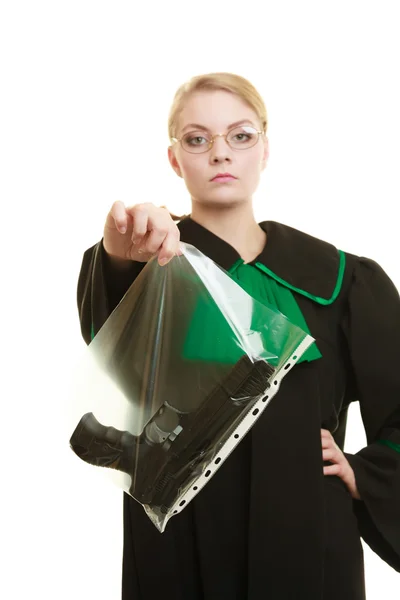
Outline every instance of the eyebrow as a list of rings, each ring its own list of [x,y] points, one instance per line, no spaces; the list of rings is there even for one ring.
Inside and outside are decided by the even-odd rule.
[[[182,130],[182,134],[187,128],[191,127],[207,131],[211,131],[208,128],[200,124],[194,123],[193,123],[186,125]],[[227,126],[227,130],[245,123],[251,123],[254,127],[254,123],[251,120],[247,119],[242,119],[244,120],[237,121]]]

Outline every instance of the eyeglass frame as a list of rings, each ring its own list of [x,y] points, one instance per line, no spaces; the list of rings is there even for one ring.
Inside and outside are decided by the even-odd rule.
[[[249,149],[257,145],[260,138],[260,134],[265,132],[262,130],[257,130],[251,126],[250,128],[254,130],[258,135],[257,141],[251,146],[247,148],[233,148],[228,141],[227,137],[230,133],[236,129],[237,129],[243,126],[232,127],[226,134],[220,133],[212,134],[208,149],[201,152],[191,152],[185,148],[184,148],[182,143],[183,137],[179,138],[171,137],[171,140],[175,140],[174,144],[179,141],[183,150],[189,153],[195,154],[204,153],[210,151],[214,144],[215,138],[219,136],[220,137],[224,137],[226,142],[231,149],[240,151]],[[185,134],[186,135],[190,133],[190,131]],[[197,130],[193,130],[194,132]]]

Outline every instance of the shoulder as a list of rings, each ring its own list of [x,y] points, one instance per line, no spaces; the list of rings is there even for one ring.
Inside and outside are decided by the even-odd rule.
[[[346,257],[349,266],[350,280],[350,292],[361,300],[374,303],[379,301],[380,305],[392,301],[398,305],[400,298],[399,291],[391,277],[379,262],[369,257],[360,256],[347,252]]]
[[[293,227],[273,221],[265,221],[258,224],[267,234],[267,243],[259,258],[262,263],[299,293],[304,295],[322,305],[328,305],[335,301],[340,293],[346,268],[346,254],[330,242],[311,235]]]
[[[259,224],[264,230],[274,235],[278,235],[282,238],[292,242],[292,241],[303,244],[309,244],[329,247],[333,249],[336,247],[328,241],[322,239],[311,235],[301,230],[280,222],[272,221],[261,221]]]
[[[334,243],[317,237],[285,224],[272,221],[264,221],[258,224],[267,234],[267,244],[259,259],[270,269],[299,292],[322,305],[332,304],[338,297],[345,298],[352,289],[363,287],[377,288],[381,287],[391,293],[398,293],[392,281],[379,263],[371,258],[357,255],[337,247]]]
[[[273,221],[264,221],[259,224],[262,229],[267,233],[267,242],[266,249],[267,253],[272,253],[279,252],[287,259],[292,259],[296,256],[303,263],[306,261],[313,265],[322,265],[326,268],[327,264],[331,264],[335,268],[339,265],[340,257],[340,252],[337,247],[333,243],[311,235],[303,231],[287,225]]]

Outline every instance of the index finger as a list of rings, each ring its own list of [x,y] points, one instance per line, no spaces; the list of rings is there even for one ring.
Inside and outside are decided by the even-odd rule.
[[[122,227],[127,225],[127,220],[125,208],[123,202],[119,201],[115,201],[112,206],[107,215],[106,224],[105,224],[107,228],[115,228],[119,229]]]
[[[127,215],[124,203],[121,201],[115,201],[111,209],[111,214],[114,219],[116,225],[119,230],[126,231],[127,225]]]

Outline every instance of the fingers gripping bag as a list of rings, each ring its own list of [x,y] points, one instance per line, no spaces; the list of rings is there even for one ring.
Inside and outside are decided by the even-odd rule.
[[[69,443],[74,453],[86,463],[102,468],[110,479],[142,505],[148,516],[160,532],[164,531],[170,518],[180,512],[199,493],[260,416],[278,391],[281,380],[315,340],[275,308],[255,300],[223,269],[191,245],[182,243],[184,253],[161,268],[155,257],[146,265],[85,351],[74,384],[72,399],[74,428]]]

